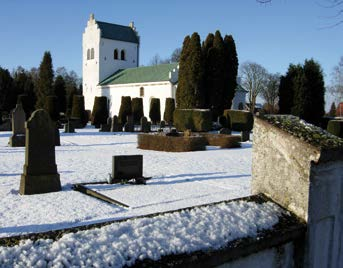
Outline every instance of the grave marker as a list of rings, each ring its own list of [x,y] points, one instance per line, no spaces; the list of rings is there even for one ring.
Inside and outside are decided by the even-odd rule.
[[[115,182],[128,180],[136,178],[142,178],[143,176],[143,156],[141,155],[121,155],[119,156],[113,156],[112,159],[112,174],[111,179],[113,180],[109,183],[115,183]]]
[[[9,145],[12,147],[24,147],[25,145],[25,122],[26,118],[24,110],[21,104],[17,104],[16,107],[12,113],[12,129],[13,133],[11,137],[10,136]]]
[[[112,121],[111,128],[111,132],[118,132],[122,131],[122,126],[119,122],[118,117],[115,115],[114,114]]]
[[[49,114],[44,110],[40,109],[35,111],[27,122],[26,125],[26,138],[25,161],[23,173],[21,176],[20,187],[20,194],[24,195],[44,193],[59,191],[61,190],[60,177],[57,172],[57,168],[55,160],[55,131],[56,127],[54,122],[50,118]]]

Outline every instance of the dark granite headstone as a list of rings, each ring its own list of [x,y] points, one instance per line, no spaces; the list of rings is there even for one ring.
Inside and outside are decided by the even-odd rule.
[[[12,129],[13,133],[11,137],[10,136],[9,145],[12,147],[24,147],[25,145],[25,122],[26,118],[24,110],[21,104],[17,104],[16,107],[12,113]]]
[[[134,127],[133,116],[129,115],[128,117],[127,115],[127,121],[124,126],[124,131],[127,132],[134,132]]]
[[[57,168],[55,160],[55,135],[56,125],[50,118],[49,114],[44,110],[40,109],[35,111],[27,122],[26,125],[26,140],[25,161],[23,173],[21,176],[20,187],[20,194],[24,195],[45,193],[59,191],[61,190],[60,176],[57,172]]]
[[[147,133],[151,132],[151,123],[149,122],[148,121],[146,117],[144,116],[143,116],[140,121],[141,125],[141,132]]]
[[[107,122],[106,124],[102,124],[101,123],[100,128],[99,132],[110,132],[111,130],[112,123],[112,119],[109,117],[107,118]]]
[[[242,131],[241,134],[241,140],[242,142],[249,141],[250,137],[250,131]]]
[[[112,182],[116,182],[124,180],[128,180],[136,178],[141,178],[143,174],[143,155],[121,155],[119,156],[113,156],[112,159],[112,177],[111,175]]]
[[[119,122],[118,118],[115,114],[115,116],[113,116],[111,127],[111,132],[121,132],[122,130],[122,126]]]

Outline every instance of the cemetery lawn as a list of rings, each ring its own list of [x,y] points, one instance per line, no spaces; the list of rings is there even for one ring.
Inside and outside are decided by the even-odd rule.
[[[0,213],[0,237],[6,237],[29,233],[34,233],[85,225],[167,211],[247,196],[250,194],[251,165],[251,142],[242,143],[242,148],[230,149],[223,149],[208,146],[206,151],[174,153],[143,150],[137,149],[137,134],[121,133],[100,133],[94,129],[89,127],[84,129],[76,129],[77,133],[69,134],[61,133],[61,146],[56,147],[56,163],[62,186],[62,191],[53,193],[23,196],[19,194],[19,185],[25,159],[25,148],[11,147],[7,146],[11,132],[0,132],[0,196],[1,200]],[[129,206],[129,208],[109,204],[76,191],[71,190],[74,183],[96,182],[105,181],[111,172],[113,155],[131,155],[133,154],[143,154],[143,176],[152,177],[145,185],[98,184],[90,187],[95,190]]]

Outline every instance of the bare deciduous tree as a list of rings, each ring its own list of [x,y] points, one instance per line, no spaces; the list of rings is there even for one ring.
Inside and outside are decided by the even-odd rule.
[[[278,100],[279,87],[280,81],[280,75],[278,74],[268,74],[267,77],[266,84],[261,93],[263,98],[266,102],[270,110],[269,112],[271,113],[275,113],[275,108],[277,104]]]
[[[246,62],[241,65],[240,70],[240,76],[242,80],[242,87],[248,91],[248,95],[250,106],[250,111],[253,112],[255,108],[257,96],[265,89],[267,81],[268,73],[266,69],[260,65],[254,62]]]
[[[343,95],[343,56],[342,56],[337,66],[334,67],[332,74],[331,86],[329,88],[329,92],[335,97],[337,101],[342,101]]]

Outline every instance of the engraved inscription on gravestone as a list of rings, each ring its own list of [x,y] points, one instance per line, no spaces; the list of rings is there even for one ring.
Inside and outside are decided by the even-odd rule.
[[[35,111],[27,122],[26,125],[26,137],[25,160],[24,169],[20,183],[20,194],[35,194],[59,191],[61,190],[60,177],[57,172],[57,168],[55,160],[55,131],[56,127],[54,122],[50,118],[49,114],[44,110],[40,109]]]

